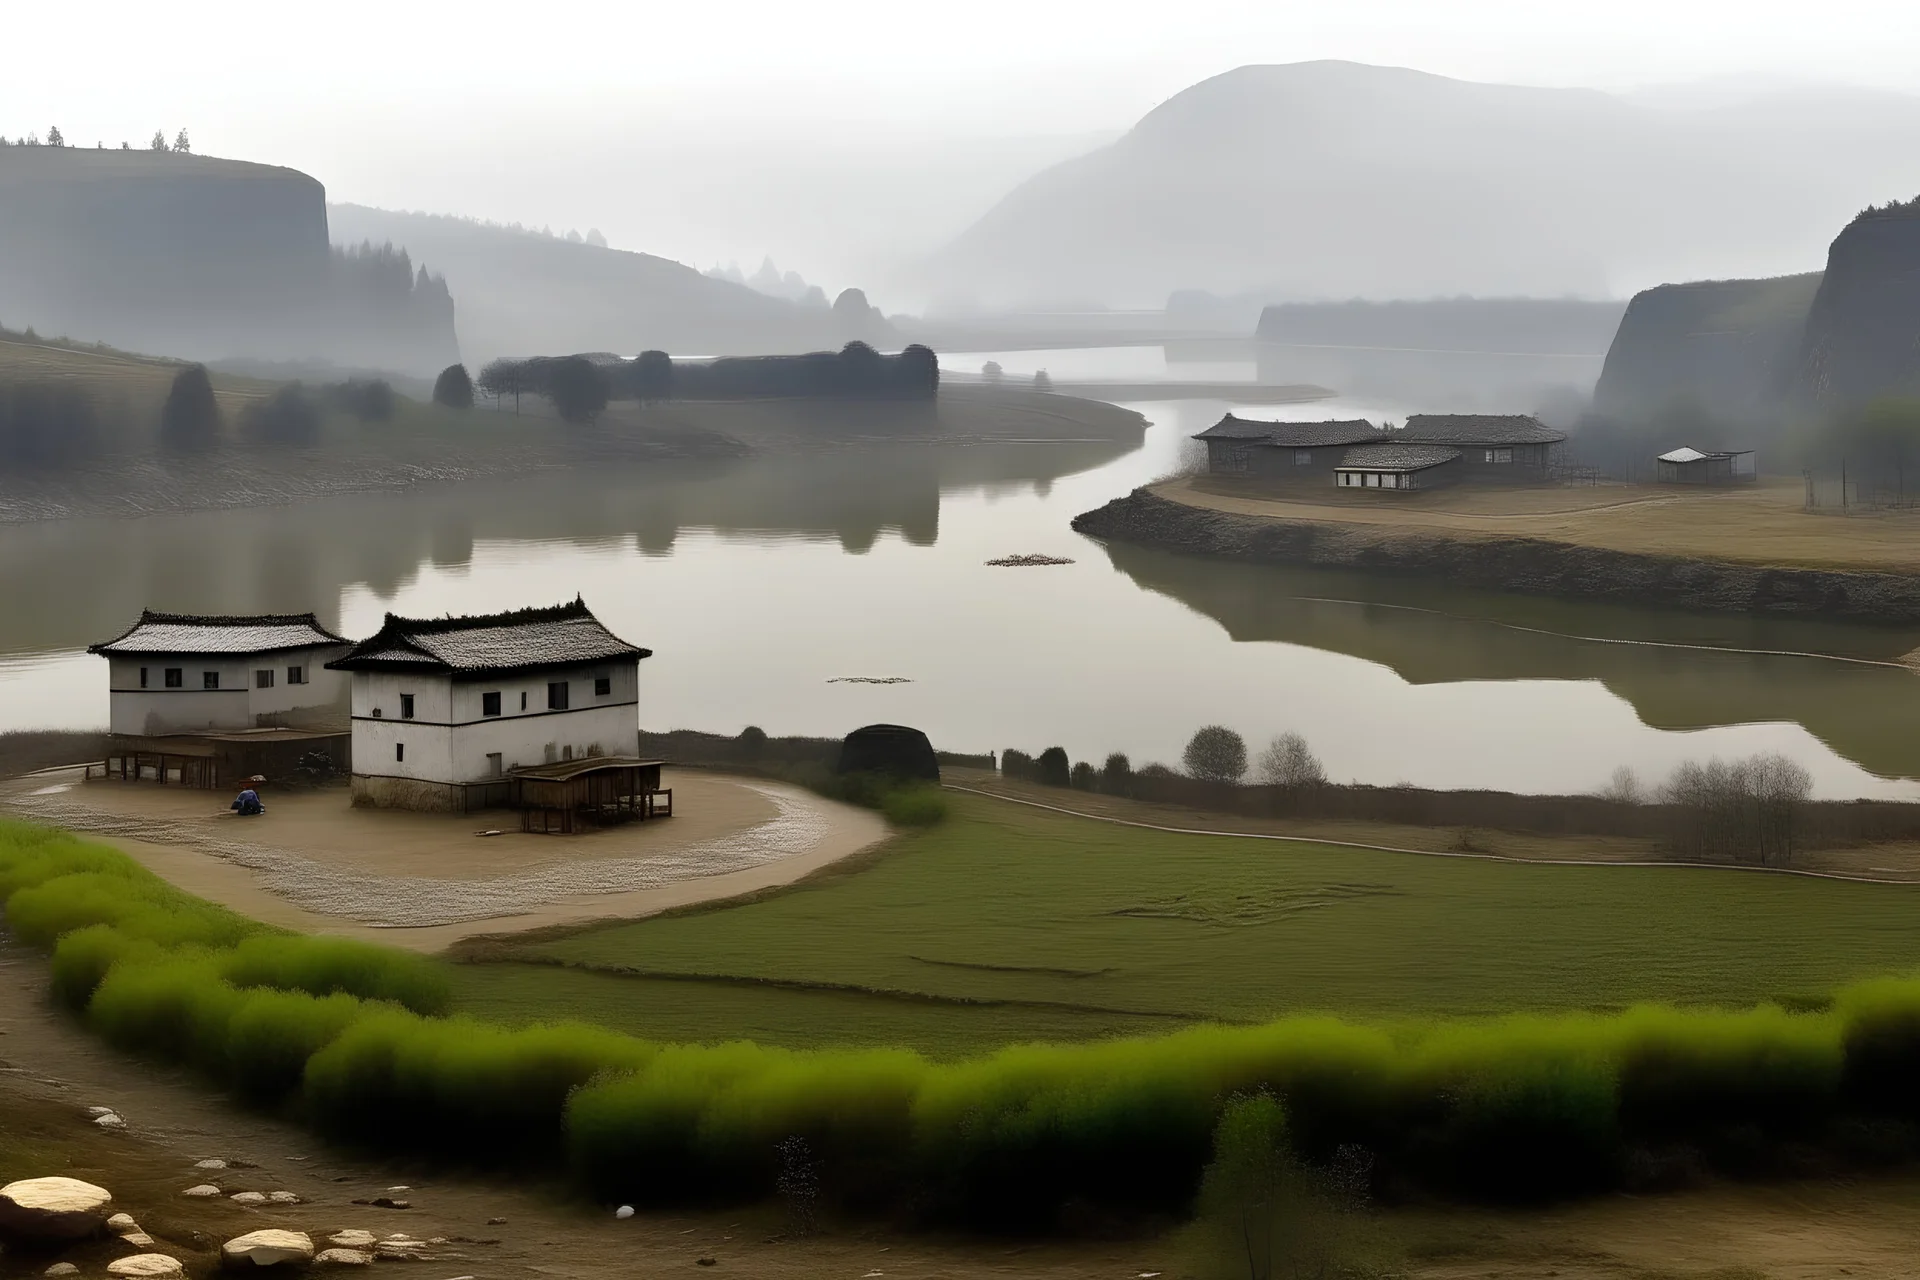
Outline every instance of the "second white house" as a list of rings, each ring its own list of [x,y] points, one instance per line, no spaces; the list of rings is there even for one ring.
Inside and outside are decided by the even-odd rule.
[[[632,757],[638,746],[638,662],[651,654],[611,634],[578,598],[573,603],[493,615],[412,620],[388,614],[380,630],[328,666],[352,674],[352,792],[355,805],[462,812],[489,803],[491,791],[515,768],[602,757]]]

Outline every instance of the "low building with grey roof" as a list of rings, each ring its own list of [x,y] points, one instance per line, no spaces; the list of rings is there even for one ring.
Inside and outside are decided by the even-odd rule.
[[[1324,486],[1335,464],[1349,446],[1384,439],[1380,429],[1367,420],[1331,420],[1302,422],[1243,419],[1229,412],[1218,423],[1193,437],[1207,445],[1208,469],[1211,474],[1256,476],[1271,479],[1304,481]]]

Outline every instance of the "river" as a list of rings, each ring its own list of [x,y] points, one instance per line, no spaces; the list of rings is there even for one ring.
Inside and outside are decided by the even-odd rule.
[[[105,666],[83,650],[123,630],[144,606],[190,612],[314,611],[349,637],[371,633],[387,609],[411,615],[488,611],[583,597],[618,634],[655,651],[642,666],[642,722],[648,727],[836,735],[873,720],[920,725],[944,748],[973,751],[1062,745],[1078,760],[1124,750],[1136,762],[1175,761],[1194,728],[1213,721],[1238,728],[1255,748],[1284,730],[1304,733],[1335,780],[1546,792],[1595,790],[1622,764],[1655,781],[1682,762],[1778,750],[1808,767],[1822,796],[1920,798],[1920,677],[1888,661],[1920,643],[1916,632],[1670,612],[1442,590],[1414,581],[1220,564],[1090,541],[1068,529],[1072,516],[1176,468],[1225,405],[1173,400],[1136,406],[1152,423],[1141,448],[1089,442],[872,445],[728,462],[570,473],[333,498],[289,507],[0,526],[0,729],[99,726],[106,720]],[[945,362],[968,373],[997,358],[1011,378],[1239,378],[1253,371],[1232,362],[1167,366],[1154,348],[1092,352],[964,353]],[[1404,405],[1340,400],[1243,412],[1289,417],[1404,417]],[[1070,557],[1072,565],[1000,569],[985,561],[1020,552]]]

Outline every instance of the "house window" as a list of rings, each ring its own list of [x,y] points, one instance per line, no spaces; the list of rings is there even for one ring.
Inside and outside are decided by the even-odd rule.
[[[1311,465],[1314,452],[1310,449],[1297,449],[1292,452],[1294,465]]]
[[[302,685],[306,683],[304,666],[288,666],[287,671],[287,684],[292,685]]]
[[[486,753],[489,776],[497,776],[503,775],[503,752]]]
[[[501,713],[501,693],[497,691],[483,692],[482,699],[482,710],[483,716],[498,717]]]
[[[547,704],[549,710],[567,710],[569,705],[569,684],[565,681],[549,682]]]
[[[149,683],[149,670],[146,666],[139,669],[139,687],[143,689],[147,688]]]
[[[523,690],[520,694],[520,710],[523,712],[527,710],[528,702],[528,694]]]
[[[275,672],[270,669],[256,670],[256,689],[272,689],[275,685]]]
[[[1513,450],[1509,447],[1499,449],[1487,449],[1484,453],[1484,462],[1499,464],[1509,464],[1513,462]]]
[[[219,671],[203,671],[203,690],[217,690],[220,686]]]
[[[183,688],[183,670],[179,668],[169,668],[164,670],[164,687],[174,689]]]
[[[415,702],[414,695],[410,693],[402,693],[400,696],[401,718],[409,720],[414,718],[415,710]]]
[[[395,743],[395,758],[396,762],[404,762],[405,757],[404,752],[405,750],[404,743]]]
[[[594,679],[594,692],[597,697],[606,697],[611,695],[611,678],[606,676],[599,676]]]

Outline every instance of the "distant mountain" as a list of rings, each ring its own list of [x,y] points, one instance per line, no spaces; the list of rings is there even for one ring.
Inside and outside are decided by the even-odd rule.
[[[1705,281],[1660,285],[1633,297],[1611,344],[1594,395],[1594,410],[1603,416],[1630,420],[1645,419],[1687,405],[1719,415],[1775,417],[1794,393],[1808,309],[1822,280],[1819,272],[1765,279]]]
[[[291,360],[422,373],[459,357],[446,284],[397,254],[330,252],[324,187],[308,175],[289,169],[179,153],[15,145],[0,149],[0,323],[186,359]]]
[[[1830,247],[1827,266],[1807,313],[1798,375],[1801,392],[1811,400],[1834,405],[1857,404],[1884,394],[1920,395],[1920,198],[1864,211],[1844,228]]]
[[[1116,143],[1037,173],[923,266],[931,289],[970,293],[984,305],[1100,302],[1150,306],[1177,289],[1266,293],[1268,301],[1461,296],[1618,296],[1650,281],[1782,271],[1811,258],[1832,227],[1864,205],[1909,192],[1920,147],[1920,100],[1891,94],[1781,94],[1712,98],[1704,105],[1660,106],[1589,91],[1471,83],[1400,68],[1316,62],[1240,68],[1191,87],[1156,108]]]
[[[335,204],[328,211],[334,243],[388,242],[442,271],[457,302],[462,348],[471,364],[498,356],[610,351],[630,357],[648,348],[686,356],[792,352],[835,347],[856,336],[886,340],[887,333],[843,333],[844,324],[831,309],[776,298],[663,258],[453,217]]]

